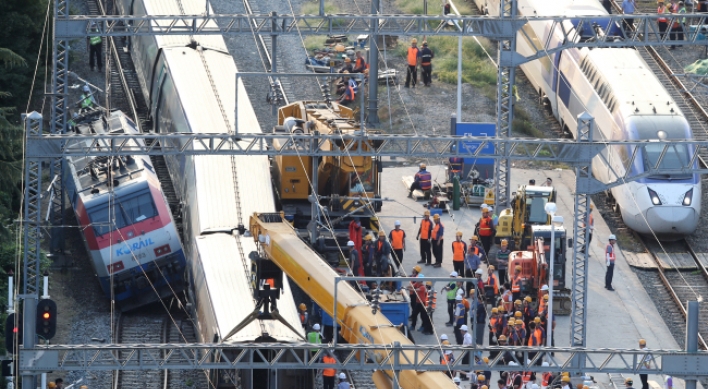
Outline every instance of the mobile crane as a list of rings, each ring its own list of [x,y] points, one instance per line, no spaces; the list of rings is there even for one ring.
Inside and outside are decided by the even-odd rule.
[[[347,342],[354,344],[373,344],[388,345],[398,342],[402,345],[409,345],[413,343],[379,311],[373,311],[367,300],[348,283],[339,283],[337,300],[334,299],[335,280],[337,273],[321,259],[315,250],[302,240],[282,213],[278,214],[254,214],[250,219],[250,232],[258,246],[258,256],[262,258],[263,268],[270,267],[274,264],[284,272],[324,310],[338,322],[341,329],[340,334]],[[399,385],[403,388],[454,389],[456,385],[443,372],[429,371],[401,371],[399,377]],[[378,371],[373,378],[379,388],[391,387],[392,372],[382,373]],[[386,360],[388,356],[386,351],[380,350],[366,357]],[[407,351],[409,360],[414,360],[416,351]],[[336,317],[334,317],[334,307],[337,303]]]

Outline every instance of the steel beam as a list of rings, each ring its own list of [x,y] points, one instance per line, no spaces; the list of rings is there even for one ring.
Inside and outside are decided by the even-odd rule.
[[[41,232],[40,228],[41,222],[41,197],[42,159],[25,156],[25,181],[23,219],[23,243],[24,247],[23,258],[23,275],[22,279],[23,285],[23,294],[32,295],[38,294],[40,284]],[[25,117],[25,131],[26,137],[35,135],[40,136],[43,130],[43,119],[39,113],[33,112]],[[61,158],[58,154],[55,158]]]
[[[516,52],[516,33],[507,39],[503,39],[498,42],[497,103],[497,132],[496,136],[500,138],[511,138],[512,134],[514,95],[515,65],[512,59]],[[508,207],[510,199],[511,159],[496,159],[495,164],[495,208],[500,210]],[[502,19],[513,19],[517,14],[517,0],[500,0],[500,15]],[[507,148],[508,144],[502,144],[498,147]]]
[[[708,376],[708,370],[700,367],[708,363],[708,352],[689,353],[679,350],[645,350],[605,349],[591,350],[567,348],[495,347],[472,347],[452,346],[444,348],[452,350],[457,357],[453,365],[441,365],[439,357],[441,350],[440,345],[337,345],[336,347],[306,343],[288,344],[257,344],[232,345],[216,344],[187,344],[151,345],[147,344],[71,345],[57,345],[20,349],[19,361],[20,371],[27,373],[37,373],[51,371],[163,370],[168,369],[190,370],[199,369],[311,369],[315,370],[327,367],[356,371],[390,370],[447,371],[449,367],[456,370],[462,367],[462,356],[466,353],[488,353],[512,349],[520,354],[511,353],[519,366],[509,366],[502,362],[503,352],[492,358],[482,370],[501,371],[568,371],[572,374],[590,372],[636,374],[640,371],[647,374],[667,374],[678,376]],[[383,360],[365,359],[359,360],[356,356],[363,352],[385,351],[390,355]],[[325,350],[335,350],[339,358],[336,364],[325,364],[320,361]],[[582,370],[572,367],[571,362],[580,358],[586,367]],[[648,368],[641,362],[650,354],[654,363]],[[548,361],[550,366],[546,367],[535,361]],[[311,356],[310,349],[318,351]]]
[[[591,232],[588,225],[590,210],[590,198],[589,191],[593,179],[591,162],[586,165],[579,165],[575,166],[576,180],[576,191],[574,203],[573,234],[573,263],[571,293],[572,304],[571,311],[571,337],[570,342],[571,346],[586,347],[587,303],[587,294],[588,258],[589,254],[588,241]],[[594,128],[594,118],[587,113],[583,113],[578,116],[578,133],[577,140],[581,143],[592,143],[592,132]]]

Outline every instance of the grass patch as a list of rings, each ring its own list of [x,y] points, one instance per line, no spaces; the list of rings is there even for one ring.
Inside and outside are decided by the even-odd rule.
[[[486,85],[496,85],[497,73],[496,69],[487,56],[484,51],[490,52],[489,42],[483,39],[479,39],[481,45],[472,38],[467,37],[462,39],[462,82],[478,87]],[[434,52],[436,57],[433,62],[433,73],[437,75],[438,79],[442,82],[453,84],[457,84],[458,62],[458,38],[454,37],[439,37],[431,36],[428,41],[430,47]]]
[[[310,53],[314,50],[323,48],[325,46],[326,36],[314,35],[307,35],[304,40],[305,49]]]
[[[319,2],[307,2],[301,6],[301,14],[308,15],[319,15]],[[340,9],[334,4],[330,2],[325,1],[324,6],[324,14],[337,14],[341,13]],[[345,19],[334,19],[333,22],[334,26],[341,26],[345,24]],[[302,21],[299,25],[303,26],[305,25]]]
[[[539,130],[535,127],[528,114],[525,110],[520,107],[515,107],[514,112],[514,118],[512,122],[512,131],[516,133],[527,135],[531,137],[538,138],[544,138],[546,137],[543,132]]]
[[[405,14],[424,14],[424,2],[420,0],[395,0],[396,7],[401,10]],[[470,3],[466,1],[455,1],[454,4],[461,15],[467,15],[472,14],[472,7]],[[442,3],[428,2],[428,15],[443,15]]]

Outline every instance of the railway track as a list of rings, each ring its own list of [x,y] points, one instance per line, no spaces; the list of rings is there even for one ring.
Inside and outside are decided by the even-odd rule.
[[[167,315],[163,314],[147,314],[143,312],[137,314],[123,314],[119,316],[116,328],[117,339],[115,343],[146,344],[167,343],[167,331],[169,323],[169,319]],[[170,381],[169,376],[169,370],[145,370],[143,371],[116,371],[114,375],[113,385],[113,389],[133,389],[137,388],[156,389],[167,389],[167,383]],[[121,353],[120,358],[126,358],[130,352],[126,351]]]

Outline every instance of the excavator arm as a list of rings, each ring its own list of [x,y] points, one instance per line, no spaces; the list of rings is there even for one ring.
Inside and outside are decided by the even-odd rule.
[[[396,341],[405,346],[413,343],[400,331],[379,311],[374,314],[366,299],[348,283],[339,282],[337,300],[334,300],[335,279],[338,275],[311,247],[301,240],[282,214],[267,214],[254,214],[250,219],[250,232],[259,245],[260,254],[264,255],[279,267],[326,312],[336,320],[341,327],[341,335],[349,344],[368,344],[391,345]],[[456,389],[454,383],[442,372],[428,372],[402,371],[399,376],[400,387],[415,389]],[[387,371],[388,383],[379,374],[374,378],[378,388],[383,389],[390,387],[390,380],[394,373]],[[375,355],[368,355],[380,361],[388,357],[386,351],[377,351]],[[414,360],[416,351],[406,351],[408,360]],[[337,303],[337,317],[334,318],[334,303]]]

